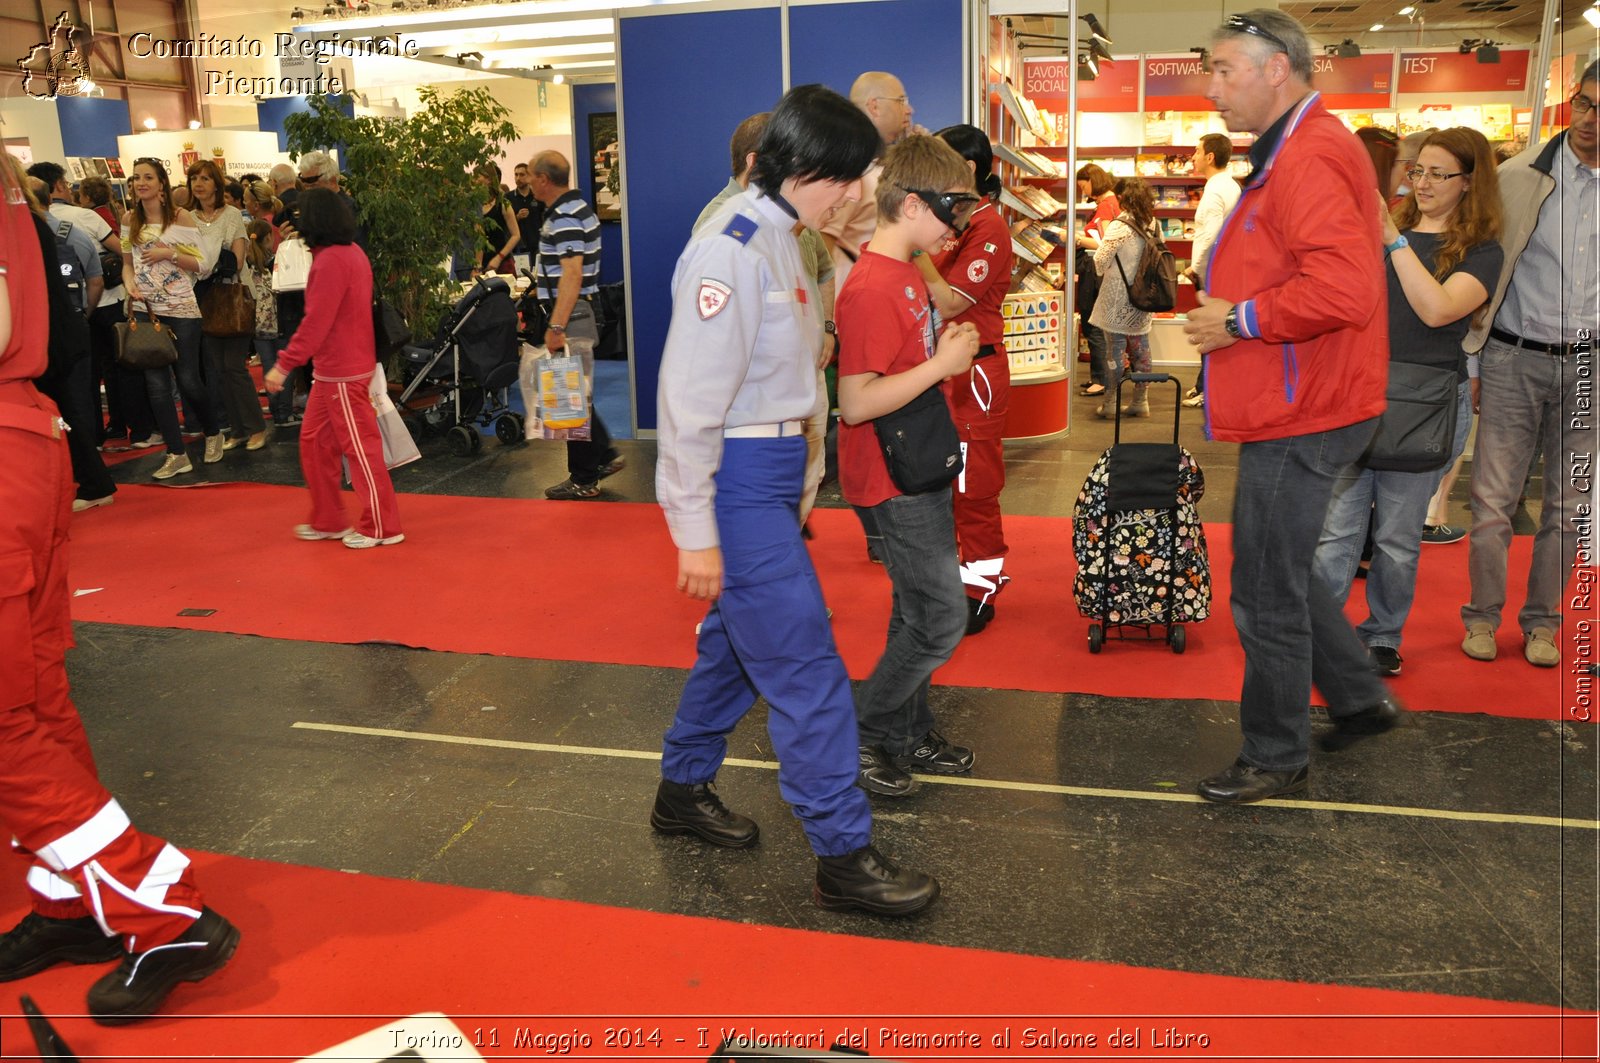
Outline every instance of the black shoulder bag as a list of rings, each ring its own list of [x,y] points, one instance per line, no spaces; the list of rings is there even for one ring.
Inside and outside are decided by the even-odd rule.
[[[941,387],[935,384],[900,408],[875,419],[873,423],[892,480],[903,493],[910,495],[930,492],[944,488],[962,472],[963,464],[960,440]]]

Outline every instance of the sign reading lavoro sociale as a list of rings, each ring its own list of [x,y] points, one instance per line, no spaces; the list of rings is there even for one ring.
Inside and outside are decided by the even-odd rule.
[[[1526,90],[1530,56],[1529,50],[1500,49],[1499,63],[1481,63],[1475,53],[1462,54],[1454,49],[1446,51],[1403,51],[1400,56],[1398,92],[1427,94],[1450,93],[1521,93]]]
[[[1093,80],[1080,79],[1078,85],[1078,111],[1083,112],[1132,112],[1138,109],[1138,81],[1141,67],[1136,59],[1129,57],[1124,59],[1104,60],[1100,63],[1098,77]],[[1034,102],[1051,110],[1065,110],[1073,64],[1069,56],[1027,58],[1024,63],[1024,95]]]

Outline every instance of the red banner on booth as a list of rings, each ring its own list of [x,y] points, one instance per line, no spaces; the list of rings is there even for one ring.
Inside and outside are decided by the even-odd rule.
[[[1392,108],[1394,54],[1387,52],[1366,54],[1356,57],[1314,56],[1314,87],[1321,92],[1325,106],[1332,108],[1386,110]]]
[[[1101,62],[1098,77],[1092,81],[1080,79],[1078,86],[1078,110],[1086,112],[1135,112],[1138,108],[1138,87],[1139,65],[1134,58]],[[1023,94],[1035,103],[1051,111],[1065,111],[1073,62],[1067,55],[1025,59]]]
[[[1213,105],[1205,96],[1210,78],[1199,55],[1188,54],[1179,56],[1146,56],[1143,65],[1146,111],[1192,110],[1213,110]]]
[[[1440,51],[1406,51],[1401,53],[1398,89],[1400,93],[1521,93],[1526,89],[1530,55],[1528,50],[1501,49],[1499,63],[1481,63],[1475,53],[1461,54],[1458,50]]]

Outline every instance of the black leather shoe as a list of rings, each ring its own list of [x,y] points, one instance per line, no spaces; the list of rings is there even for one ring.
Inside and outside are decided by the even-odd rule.
[[[1377,704],[1349,715],[1332,716],[1333,730],[1323,735],[1318,744],[1326,752],[1338,752],[1365,738],[1384,733],[1399,725],[1404,720],[1405,710],[1395,698],[1389,697]]]
[[[222,968],[233,956],[240,938],[240,931],[213,910],[207,908],[185,933],[171,943],[139,953],[126,953],[120,966],[96,982],[89,990],[87,1001],[91,1017],[102,1025],[126,1024],[152,1015],[180,982],[198,982]]]
[[[1403,659],[1396,649],[1385,646],[1374,646],[1369,649],[1369,653],[1374,673],[1380,676],[1396,676],[1402,673]]]
[[[1282,771],[1267,771],[1237,760],[1233,765],[1219,773],[1201,781],[1196,788],[1199,795],[1208,800],[1223,803],[1245,803],[1302,791],[1307,787],[1308,767]]]
[[[906,771],[919,771],[934,774],[960,774],[970,771],[974,762],[974,755],[971,749],[950,744],[938,731],[930,730],[910,753],[894,756],[895,765]]]
[[[927,874],[904,869],[885,859],[873,846],[869,845],[846,855],[835,857],[819,857],[814,892],[814,902],[823,909],[834,911],[857,909],[884,915],[909,915],[924,909],[936,899],[940,891],[937,881]]]
[[[913,790],[915,783],[911,776],[897,765],[894,758],[880,745],[864,746],[858,748],[859,766],[857,785],[872,793],[894,797],[905,796]]]
[[[652,827],[658,831],[670,834],[691,833],[712,844],[729,848],[745,848],[755,845],[759,838],[759,827],[752,819],[729,811],[715,791],[714,783],[680,784],[663,779],[659,785],[657,797],[650,819]]]
[[[123,953],[119,937],[107,936],[92,916],[75,919],[54,919],[30,913],[0,939],[0,982],[20,979],[60,963],[88,964],[114,961]]]
[[[984,603],[977,599],[968,597],[967,601],[968,617],[965,635],[974,635],[982,632],[994,617],[995,611],[992,604]]]

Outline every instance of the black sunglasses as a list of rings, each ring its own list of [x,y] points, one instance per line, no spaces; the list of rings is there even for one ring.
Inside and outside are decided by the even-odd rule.
[[[965,228],[968,219],[981,201],[981,197],[973,193],[961,192],[949,192],[937,193],[926,190],[898,186],[904,192],[916,196],[924,202],[941,222],[959,231]]]
[[[1235,14],[1227,17],[1224,22],[1225,28],[1258,37],[1268,41],[1286,54],[1290,52],[1289,46],[1280,38],[1253,20],[1243,15]]]
[[[303,184],[312,185],[318,183],[321,179],[322,175],[318,174],[308,176],[304,175],[299,175],[299,179]]]

